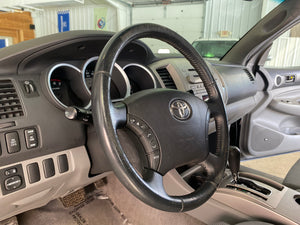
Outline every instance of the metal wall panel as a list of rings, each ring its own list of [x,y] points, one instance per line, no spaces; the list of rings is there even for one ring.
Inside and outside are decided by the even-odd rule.
[[[202,36],[203,31],[204,15],[204,3],[196,4],[192,4],[190,3],[186,5],[182,4],[170,5],[165,6],[163,5],[148,7],[137,7],[132,9],[132,22],[133,24],[149,22],[159,24],[170,28],[175,31],[186,39],[191,43],[195,40]],[[165,43],[158,41],[149,39],[144,41],[151,47],[153,51],[157,53],[159,49],[168,49],[172,52],[175,52],[175,50]]]
[[[263,1],[259,0],[248,1],[224,0],[209,0],[205,2],[205,14],[204,39],[216,39],[220,38],[219,31],[229,31],[230,33],[228,38],[235,39],[239,39],[252,27],[260,20],[261,16],[262,5]]]
[[[114,8],[107,5],[93,5],[91,6],[69,7],[50,8],[46,8],[43,12],[37,12],[33,14],[33,18],[36,28],[36,37],[39,37],[51,34],[58,33],[58,17],[57,15],[58,11],[65,11],[69,10],[70,14],[70,30],[94,30],[94,8],[107,8],[107,14],[106,18],[107,30],[112,31],[117,31],[117,10]]]
[[[271,60],[267,62],[266,63],[266,67],[274,67],[278,68],[281,67],[285,67],[300,66],[299,57],[300,59],[300,37],[288,37],[282,36],[284,37],[280,37],[275,41],[274,41],[273,45],[269,54],[269,56]]]

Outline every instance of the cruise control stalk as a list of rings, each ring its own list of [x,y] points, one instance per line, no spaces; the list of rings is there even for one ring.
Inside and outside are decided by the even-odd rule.
[[[69,119],[70,120],[76,120],[81,121],[85,123],[91,123],[92,125],[93,121],[92,116],[92,112],[89,110],[84,109],[76,107],[68,107],[65,111],[65,117]]]

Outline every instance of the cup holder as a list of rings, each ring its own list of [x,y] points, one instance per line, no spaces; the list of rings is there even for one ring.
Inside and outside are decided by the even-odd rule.
[[[297,204],[300,205],[300,195],[295,195],[294,198]]]

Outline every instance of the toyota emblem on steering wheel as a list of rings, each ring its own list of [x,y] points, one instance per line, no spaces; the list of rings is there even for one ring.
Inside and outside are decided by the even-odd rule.
[[[170,112],[173,117],[179,120],[188,120],[191,115],[191,109],[188,103],[182,100],[175,100],[171,103],[170,108]]]

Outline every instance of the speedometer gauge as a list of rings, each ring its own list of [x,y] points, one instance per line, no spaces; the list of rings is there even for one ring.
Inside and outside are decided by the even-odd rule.
[[[111,99],[116,101],[117,100],[123,99],[129,96],[130,92],[130,86],[129,81],[123,69],[116,63],[115,62],[114,68],[112,74],[112,78],[110,90]],[[93,79],[95,68],[98,58],[99,57],[93,57],[86,61],[86,62],[83,67],[82,72],[83,77],[85,85],[89,92],[91,92]]]

